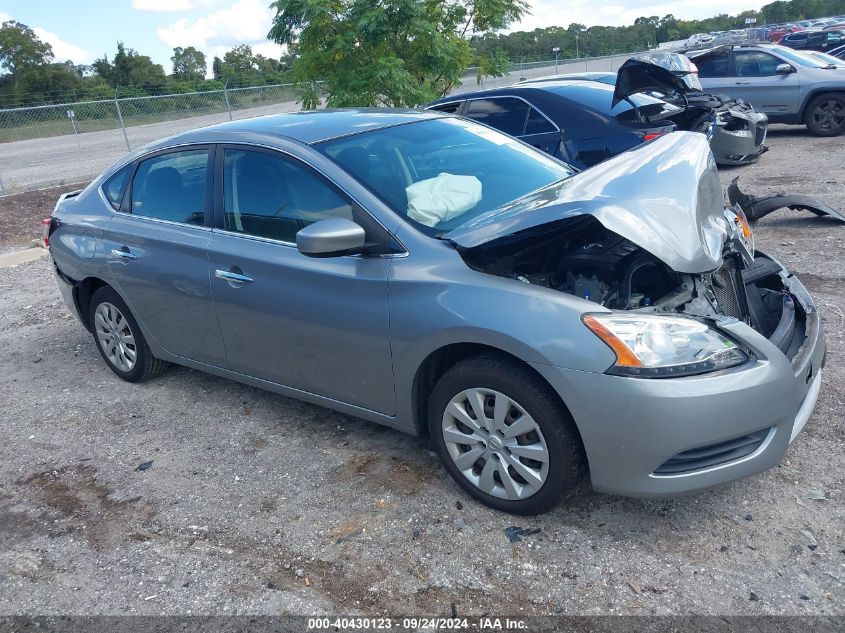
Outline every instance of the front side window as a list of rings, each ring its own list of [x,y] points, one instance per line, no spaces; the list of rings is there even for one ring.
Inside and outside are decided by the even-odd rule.
[[[229,231],[294,243],[299,230],[316,221],[334,218],[353,219],[353,210],[350,204],[326,182],[309,168],[297,161],[270,152],[226,148],[224,152],[223,179],[224,205],[224,228]]]
[[[572,176],[575,171],[544,153],[491,129],[457,118],[439,118],[385,128],[319,143],[316,147],[378,196],[396,213],[426,234],[436,236],[486,212],[496,209],[545,186]]]
[[[172,152],[153,157],[140,162],[132,183],[131,198],[131,212],[135,215],[177,222],[202,225],[204,221],[205,198],[208,168],[209,151],[205,149]]]
[[[481,123],[483,123],[512,136],[518,136],[523,134],[525,123],[530,107],[527,103],[519,99],[506,97],[491,99],[477,99],[470,101],[466,116]]]
[[[759,51],[737,51],[735,54],[735,60],[736,76],[741,77],[761,77],[777,75],[777,66],[782,63],[779,59],[767,53]]]

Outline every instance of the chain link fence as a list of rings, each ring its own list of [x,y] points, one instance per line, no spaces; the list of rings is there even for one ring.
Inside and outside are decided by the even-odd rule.
[[[130,151],[152,141],[187,130],[231,120],[300,110],[299,93],[291,83],[169,95],[122,98],[34,107],[0,110],[0,195],[66,184],[86,182]],[[503,77],[484,78],[480,85],[486,88],[508,85],[523,79],[558,73],[615,70],[633,53],[565,60],[557,59],[512,64],[511,71]],[[458,93],[478,89],[477,69],[470,67],[452,93]]]

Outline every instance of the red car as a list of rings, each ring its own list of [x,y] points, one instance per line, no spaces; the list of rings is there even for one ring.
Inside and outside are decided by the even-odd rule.
[[[777,42],[784,36],[791,33],[799,31],[804,30],[800,25],[788,25],[779,27],[768,32],[767,37],[768,41]]]

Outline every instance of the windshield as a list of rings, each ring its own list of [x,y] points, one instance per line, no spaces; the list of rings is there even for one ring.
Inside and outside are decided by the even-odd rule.
[[[572,176],[575,170],[543,153],[490,128],[454,117],[446,117],[385,128],[319,143],[315,147],[364,184],[393,210],[426,234],[436,236],[448,231],[475,217],[513,201],[545,186]]]
[[[811,55],[821,61],[827,65],[841,66],[845,65],[845,60],[839,59],[831,55],[825,53],[819,52],[813,52]]]
[[[773,52],[789,61],[805,67],[818,68],[823,68],[829,65],[827,62],[823,62],[809,54],[804,52],[795,50],[782,46],[767,47]]]

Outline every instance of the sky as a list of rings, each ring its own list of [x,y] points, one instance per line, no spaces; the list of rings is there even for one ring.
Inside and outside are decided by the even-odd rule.
[[[193,46],[205,52],[210,63],[214,55],[220,56],[238,44],[250,44],[255,52],[270,57],[279,57],[283,49],[265,38],[274,14],[269,8],[270,0],[49,0],[0,0],[0,22],[13,18],[31,27],[41,39],[51,44],[57,61],[71,60],[79,64],[87,64],[107,53],[112,58],[118,40],[163,65],[167,73],[171,71],[170,57],[174,46]],[[530,0],[532,12],[508,30],[529,30],[556,25],[563,26],[576,22],[587,25],[630,25],[636,17],[672,14],[681,19],[705,18],[721,13],[736,13],[749,9],[758,9],[766,2],[751,0],[675,0],[671,2],[656,0]]]

